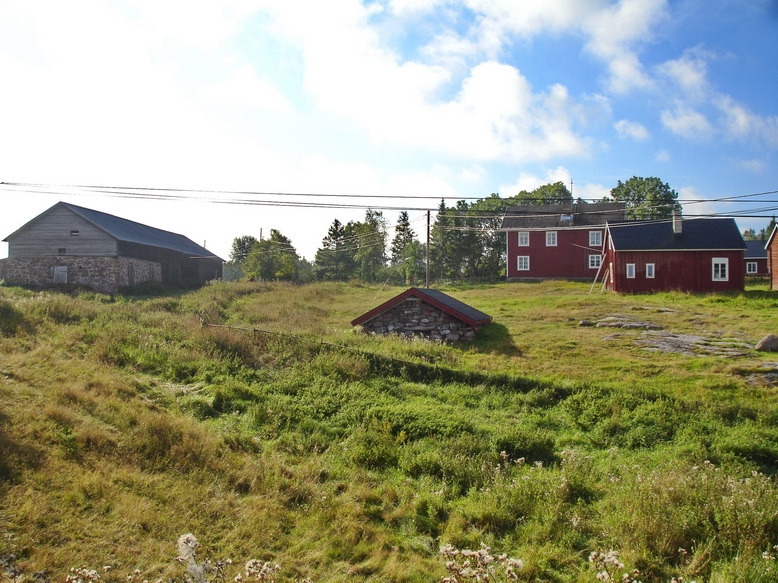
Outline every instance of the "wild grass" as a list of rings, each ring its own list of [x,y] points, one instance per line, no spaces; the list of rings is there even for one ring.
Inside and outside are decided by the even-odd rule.
[[[59,581],[71,566],[113,567],[101,580],[181,578],[174,542],[181,533],[197,532],[203,556],[279,563],[278,580],[429,581],[454,576],[437,550],[445,545],[477,551],[484,546],[523,561],[512,581],[593,582],[605,566],[589,562],[590,554],[616,551],[626,574],[638,568],[640,581],[668,581],[673,577],[702,581],[772,581],[774,545],[778,543],[778,467],[776,387],[767,373],[775,357],[748,349],[736,357],[650,353],[637,343],[642,331],[605,329],[578,325],[619,313],[672,331],[754,342],[777,327],[775,296],[760,288],[725,296],[674,294],[634,297],[592,294],[584,284],[554,283],[493,286],[446,290],[496,318],[472,346],[449,346],[418,340],[365,336],[352,331],[348,321],[400,290],[357,285],[214,284],[192,293],[154,297],[45,294],[0,287],[0,404],[0,557],[13,554],[25,574],[43,570]],[[239,328],[201,328],[198,312],[218,323]]]

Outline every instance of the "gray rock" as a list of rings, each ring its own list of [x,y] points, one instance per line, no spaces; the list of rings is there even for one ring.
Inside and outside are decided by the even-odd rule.
[[[772,352],[778,352],[778,336],[770,334],[763,338],[756,344],[755,348],[757,351]]]

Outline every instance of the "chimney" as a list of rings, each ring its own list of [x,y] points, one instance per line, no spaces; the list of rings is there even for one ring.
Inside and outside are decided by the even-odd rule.
[[[674,235],[682,235],[682,223],[683,221],[681,213],[677,210],[673,210],[672,219],[672,226]]]

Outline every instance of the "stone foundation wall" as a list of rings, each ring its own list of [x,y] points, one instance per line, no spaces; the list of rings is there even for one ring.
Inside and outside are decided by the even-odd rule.
[[[0,275],[8,284],[19,285],[48,286],[57,283],[75,284],[90,287],[102,293],[113,293],[121,286],[132,285],[146,281],[161,281],[161,268],[160,263],[120,257],[93,257],[59,256],[55,257],[21,258],[5,258],[0,266]]]
[[[394,334],[408,336],[420,335],[430,339],[449,342],[468,341],[475,339],[477,329],[416,298],[409,298],[404,301],[363,324],[362,329],[364,333],[387,334]]]

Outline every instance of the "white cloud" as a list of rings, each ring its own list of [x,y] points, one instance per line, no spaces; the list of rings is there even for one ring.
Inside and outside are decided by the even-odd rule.
[[[713,99],[714,106],[723,114],[722,125],[723,131],[728,138],[741,140],[748,139],[756,139],[772,148],[778,148],[778,116],[762,116],[755,114],[742,104],[735,101],[732,97],[725,95],[719,95]]]
[[[207,102],[222,105],[248,107],[260,109],[265,109],[281,113],[291,111],[292,107],[289,102],[276,86],[266,80],[259,78],[250,66],[244,65],[233,72],[231,76],[221,81],[203,87],[199,92],[200,97]]]
[[[499,191],[502,197],[506,198],[517,194],[522,191],[526,191],[530,192],[540,186],[561,181],[569,188],[571,176],[569,170],[562,166],[551,169],[547,169],[544,175],[542,176],[522,171],[514,182],[500,185]]]
[[[737,161],[737,166],[743,170],[747,172],[756,174],[764,172],[768,167],[764,160],[756,159],[751,159],[749,160],[741,160]]]
[[[714,54],[699,47],[690,49],[686,50],[680,58],[673,60],[669,60],[661,64],[657,68],[658,73],[668,79],[679,88],[686,99],[698,100],[704,97],[710,90],[707,78],[707,60],[714,58]]]
[[[679,199],[684,200],[682,212],[689,215],[710,215],[715,216],[718,212],[714,204],[708,200],[711,197],[699,194],[695,188],[690,186],[678,188]]]
[[[618,134],[621,139],[632,139],[638,141],[643,141],[649,138],[649,131],[641,124],[624,119],[617,122],[614,126]]]
[[[579,198],[589,201],[596,201],[609,198],[611,190],[612,189],[597,183],[587,183],[582,185],[574,184],[574,197]]]
[[[666,149],[661,149],[656,152],[655,156],[655,160],[662,163],[666,163],[671,161],[671,155]]]
[[[469,69],[453,98],[441,99],[441,94],[455,81],[447,68],[414,61],[405,61],[383,46],[368,22],[365,8],[350,0],[311,5],[305,2],[307,18],[299,19],[300,6],[286,1],[273,4],[275,30],[302,51],[305,65],[304,85],[316,104],[325,111],[353,120],[366,130],[374,141],[392,143],[459,157],[470,157],[480,160],[543,160],[553,156],[577,156],[585,154],[587,145],[574,129],[578,120],[568,113],[576,104],[563,87],[554,86],[545,93],[535,93],[528,82],[515,67],[495,62],[482,62]]]
[[[622,0],[592,13],[585,21],[583,27],[590,37],[586,45],[588,50],[608,63],[610,75],[607,81],[608,88],[615,93],[622,94],[638,89],[649,89],[653,87],[653,81],[645,71],[633,47],[636,44],[650,41],[653,35],[653,28],[667,18],[667,0]]]
[[[710,138],[714,133],[714,128],[703,114],[685,105],[679,104],[672,110],[666,110],[662,111],[660,116],[663,125],[673,133],[690,140],[700,141],[704,141]]]

